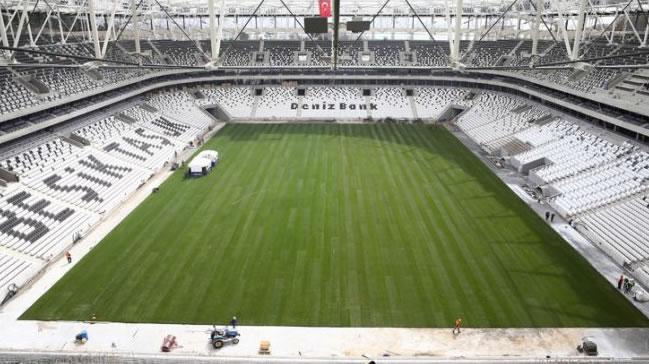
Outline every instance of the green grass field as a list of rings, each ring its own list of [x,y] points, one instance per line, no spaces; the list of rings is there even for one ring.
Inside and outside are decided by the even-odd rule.
[[[204,147],[222,152],[222,161],[207,178],[185,179],[180,171],[163,184],[159,193],[151,195],[97,247],[23,315],[23,319],[84,320],[95,314],[100,321],[224,324],[235,313],[243,325],[448,327],[461,315],[467,327],[616,327],[647,326],[648,320],[603,279],[590,265],[539,218],[446,129],[429,126],[383,125],[229,125]]]

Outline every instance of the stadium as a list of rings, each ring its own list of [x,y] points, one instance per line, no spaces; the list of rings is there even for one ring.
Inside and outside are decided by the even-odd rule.
[[[649,4],[639,0],[309,0],[128,0],[4,0],[0,5],[0,363],[432,363],[649,362],[649,96]]]

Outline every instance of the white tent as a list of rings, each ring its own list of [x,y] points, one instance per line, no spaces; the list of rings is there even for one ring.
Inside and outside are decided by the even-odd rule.
[[[205,175],[211,170],[212,166],[212,161],[206,158],[199,157],[197,156],[190,162],[188,166],[189,170],[189,174],[194,175]]]
[[[215,165],[219,158],[219,154],[217,151],[211,150],[204,150],[199,153],[196,158],[204,158],[210,160]]]

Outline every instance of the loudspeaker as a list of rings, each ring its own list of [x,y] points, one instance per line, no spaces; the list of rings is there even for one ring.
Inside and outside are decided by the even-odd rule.
[[[367,31],[370,29],[370,21],[348,21],[346,24],[347,30],[356,33]]]
[[[311,34],[324,33],[328,33],[327,18],[325,17],[304,17],[304,24],[305,32]]]

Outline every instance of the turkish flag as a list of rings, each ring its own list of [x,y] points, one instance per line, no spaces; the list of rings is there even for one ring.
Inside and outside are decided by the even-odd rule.
[[[331,17],[331,0],[319,0],[319,4],[320,16],[323,17]]]

